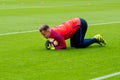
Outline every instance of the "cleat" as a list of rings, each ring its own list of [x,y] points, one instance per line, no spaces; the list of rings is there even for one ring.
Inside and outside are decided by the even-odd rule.
[[[99,43],[102,47],[103,44],[106,45],[106,40],[104,40],[102,36],[99,34],[95,35],[94,38],[96,38],[98,41],[98,45]]]

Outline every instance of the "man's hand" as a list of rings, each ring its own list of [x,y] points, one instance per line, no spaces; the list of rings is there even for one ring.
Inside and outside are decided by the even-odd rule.
[[[53,44],[48,40],[47,40],[45,44],[47,50],[55,50],[55,48]]]

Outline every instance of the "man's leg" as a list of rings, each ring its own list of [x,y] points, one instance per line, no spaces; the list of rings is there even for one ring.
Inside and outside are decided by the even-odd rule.
[[[84,19],[80,19],[80,20],[82,24],[80,27],[80,29],[76,31],[76,32],[72,38],[70,39],[71,47],[74,47],[79,48],[84,46],[84,37],[87,30],[87,23]]]
[[[70,43],[71,47],[76,47],[76,44],[77,46],[79,42],[80,44],[80,38],[77,37],[81,35],[79,34],[80,32],[80,28],[79,31],[78,29],[72,38],[70,38]]]
[[[80,28],[73,37],[72,39],[71,37],[71,46],[74,47],[79,48],[83,48],[87,47],[92,44],[94,43],[98,43],[98,40],[95,38],[84,39],[87,29],[87,23],[84,19],[80,19],[82,24]]]

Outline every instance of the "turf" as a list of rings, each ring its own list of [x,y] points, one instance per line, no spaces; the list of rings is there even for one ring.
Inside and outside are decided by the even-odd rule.
[[[120,23],[119,24],[120,16],[120,1],[116,0],[99,0],[101,1],[95,0],[90,0],[92,1],[86,0],[69,0],[69,2],[66,0],[54,1],[56,0],[46,0],[42,1],[38,0],[3,0],[1,1],[0,2],[0,34],[8,33],[13,32],[27,31],[32,30],[37,30],[40,25],[43,24],[50,24],[50,26],[54,26],[60,24],[65,21],[71,18],[77,17],[81,17],[85,18],[88,22],[89,26],[86,36],[86,38],[92,37],[96,34],[99,33],[103,35],[103,36],[107,41],[107,45],[103,47],[102,47],[97,44],[92,45],[89,47],[84,49],[80,49],[70,48],[69,41],[70,40],[67,40],[67,44],[68,48],[65,50],[53,51],[49,51],[45,49],[44,45],[45,39],[40,35],[38,31],[30,33],[26,33],[0,36],[0,80],[90,80],[90,79],[106,75],[120,71],[120,46],[119,48],[120,42],[120,31],[119,27]],[[120,79],[120,75],[109,78],[104,80],[118,80]],[[117,23],[109,24],[105,24],[93,26],[90,25],[92,24],[107,23],[110,22],[119,22]]]

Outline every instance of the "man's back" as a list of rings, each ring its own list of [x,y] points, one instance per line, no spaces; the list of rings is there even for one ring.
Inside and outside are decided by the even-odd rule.
[[[53,30],[57,33],[61,34],[64,38],[65,39],[67,39],[73,36],[76,31],[80,28],[81,23],[79,18],[73,18],[75,19],[71,19],[65,22],[64,23],[53,28],[51,29]]]

